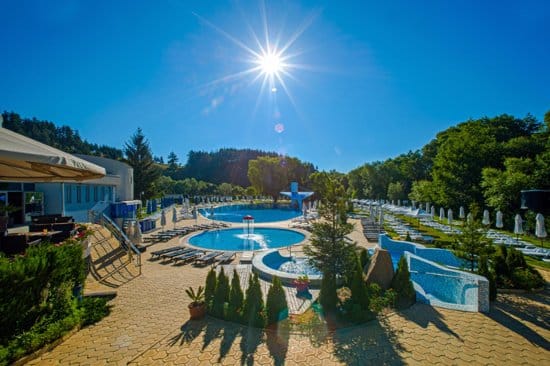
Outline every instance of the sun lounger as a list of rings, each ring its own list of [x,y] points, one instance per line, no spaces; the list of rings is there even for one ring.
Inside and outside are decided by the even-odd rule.
[[[196,250],[191,248],[185,248],[187,249],[183,249],[167,253],[166,253],[159,256],[165,259],[171,259],[178,256],[191,252]]]
[[[224,253],[220,252],[209,252],[200,257],[195,259],[195,262],[198,263],[205,265],[212,262],[216,260],[216,258],[222,255]]]
[[[224,252],[221,256],[217,258],[219,263],[226,263],[230,262],[235,258],[236,254],[236,252]]]
[[[183,263],[191,261],[195,259],[204,255],[204,252],[199,250],[192,250],[191,252],[185,253],[181,255],[172,257],[171,260],[175,262],[183,262]]]
[[[174,247],[167,248],[160,250],[151,252],[151,257],[159,257],[160,255],[175,251],[184,249],[184,247],[182,246],[176,246]]]

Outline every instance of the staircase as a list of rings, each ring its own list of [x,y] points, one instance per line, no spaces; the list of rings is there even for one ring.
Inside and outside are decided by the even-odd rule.
[[[378,242],[378,238],[380,233],[380,229],[378,224],[373,220],[369,218],[361,218],[361,223],[363,227],[363,233],[369,242]]]

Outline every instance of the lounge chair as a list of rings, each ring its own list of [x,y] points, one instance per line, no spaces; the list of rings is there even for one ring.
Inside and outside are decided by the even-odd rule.
[[[184,247],[182,246],[174,246],[176,247],[171,247],[156,251],[151,252],[151,257],[159,257],[163,254],[164,254],[175,251],[184,249]]]
[[[182,255],[183,255],[190,252],[195,251],[195,249],[190,248],[187,248],[183,249],[167,253],[160,255],[162,258],[171,260],[172,259],[175,257]]]
[[[235,258],[236,254],[237,253],[232,251],[230,252],[224,252],[221,256],[217,258],[219,263],[226,263],[230,262]]]
[[[183,262],[183,263],[191,261],[195,259],[204,255],[204,252],[199,250],[192,250],[192,251],[185,253],[181,255],[172,257],[172,261],[177,262]]]
[[[200,257],[195,259],[195,263],[199,263],[203,265],[205,265],[212,262],[216,260],[216,258],[222,255],[224,253],[220,252],[209,252]]]

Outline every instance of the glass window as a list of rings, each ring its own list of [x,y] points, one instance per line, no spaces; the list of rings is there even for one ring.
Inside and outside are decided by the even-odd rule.
[[[102,186],[101,189],[101,200],[104,201],[106,200],[105,195],[105,186]]]
[[[65,184],[65,199],[66,203],[72,203],[72,185],[70,184]]]
[[[87,184],[85,188],[86,190],[85,202],[90,202],[90,186],[88,185]]]
[[[94,186],[94,201],[97,202],[98,200],[98,186]]]
[[[76,185],[76,201],[77,203],[81,203],[82,199],[82,186],[78,185],[77,187]]]

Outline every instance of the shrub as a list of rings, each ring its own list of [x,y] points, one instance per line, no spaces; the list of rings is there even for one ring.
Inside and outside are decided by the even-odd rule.
[[[284,319],[288,316],[288,306],[285,293],[280,280],[278,277],[273,277],[272,285],[269,290],[267,295],[266,306],[267,324],[272,324]]]
[[[243,292],[240,283],[240,278],[236,270],[234,270],[232,279],[231,284],[228,308],[228,319],[233,321],[240,322],[241,320],[241,314],[243,306],[244,298]]]
[[[392,280],[392,284],[391,286],[395,291],[397,295],[396,302],[397,308],[402,308],[407,307],[411,305],[415,302],[415,291],[411,280],[407,262],[404,256],[402,256],[399,261],[397,269],[395,274]]]
[[[493,267],[497,280],[497,281],[500,286],[500,279],[504,276],[509,276],[508,266],[507,265],[506,260],[508,252],[506,246],[500,245],[497,250],[497,251],[493,257]]]
[[[510,274],[512,274],[515,269],[520,268],[524,268],[528,267],[523,256],[523,253],[513,248],[511,248],[507,251],[506,262],[507,267],[509,275]]]
[[[207,311],[210,313],[212,310],[212,305],[216,288],[217,282],[216,273],[214,269],[212,268],[208,273],[207,278],[206,276],[205,291],[205,302],[207,306]]]
[[[219,318],[224,319],[224,313],[225,303],[229,301],[229,291],[230,293],[229,281],[227,277],[224,272],[223,266],[219,274],[217,279],[217,283],[213,300],[212,309],[212,315]]]
[[[530,290],[544,286],[545,282],[541,275],[535,269],[529,268],[517,268],[512,271],[511,277],[514,287],[527,290]]]
[[[336,289],[336,280],[334,274],[327,272],[322,274],[323,275],[319,297],[319,301],[323,308],[326,312],[330,312],[335,310],[338,301]]]
[[[356,262],[356,267],[351,283],[351,299],[352,303],[359,305],[360,310],[364,311],[368,310],[369,306],[369,301],[366,284],[363,278],[363,272],[359,258]]]
[[[249,279],[249,285],[246,291],[246,295],[244,303],[243,312],[243,322],[248,325],[253,327],[262,328],[265,326],[265,314],[264,303],[261,289],[258,276],[259,275],[255,274]]]
[[[495,276],[493,272],[489,270],[487,258],[488,257],[482,256],[479,258],[478,269],[478,274],[482,276],[486,277],[489,282],[489,297],[490,301],[495,301],[497,293],[496,284],[496,280]]]

